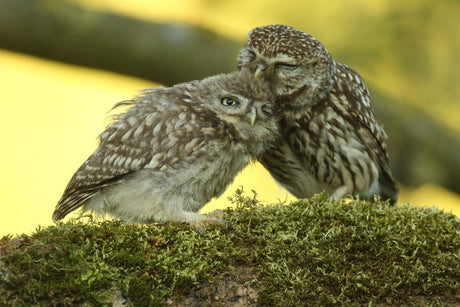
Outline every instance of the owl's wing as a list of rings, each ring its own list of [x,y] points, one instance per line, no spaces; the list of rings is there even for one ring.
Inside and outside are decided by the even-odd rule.
[[[358,73],[354,70],[346,65],[336,62],[339,78],[338,83],[334,89],[336,97],[340,100],[340,104],[346,113],[352,115],[357,122],[361,124],[361,126],[369,130],[378,143],[382,148],[384,155],[388,157],[386,150],[386,144],[387,136],[382,126],[376,116],[370,104],[370,95],[366,85]]]
[[[340,77],[338,82],[340,83],[337,87],[333,89],[333,96],[335,91],[336,99],[340,100],[339,106],[343,107],[344,116],[348,115],[353,117],[355,121],[361,126],[357,127],[356,131],[361,131],[362,136],[369,140],[373,140],[374,146],[378,152],[376,154],[380,168],[379,181],[383,190],[382,195],[396,202],[395,196],[398,192],[397,186],[391,174],[389,159],[386,144],[387,136],[382,126],[376,116],[370,104],[370,94],[364,82],[356,71],[345,65],[337,63],[338,73]]]
[[[118,183],[128,175],[142,169],[149,169],[162,171],[177,162],[202,148],[211,134],[211,129],[205,130],[196,120],[196,116],[186,104],[182,106],[166,101],[170,105],[162,104],[160,100],[158,104],[135,105],[124,114],[116,121],[108,126],[100,136],[100,144],[96,151],[89,157],[73,176],[60,199],[53,215],[53,220],[58,220],[79,207],[103,188]],[[166,112],[162,111],[167,107],[176,109]]]

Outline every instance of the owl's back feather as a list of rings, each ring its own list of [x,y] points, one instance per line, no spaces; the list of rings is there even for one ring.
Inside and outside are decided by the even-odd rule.
[[[354,118],[349,121],[359,123],[360,126],[368,130],[370,134],[375,140],[374,142],[370,141],[370,145],[366,146],[377,150],[375,154],[380,169],[378,178],[380,189],[379,193],[382,199],[386,199],[390,200],[390,204],[395,204],[398,196],[398,187],[391,173],[390,164],[390,160],[387,149],[386,142],[388,138],[382,126],[376,116],[371,106],[369,92],[364,82],[359,74],[347,65],[335,62],[337,67],[337,73],[339,77],[336,85],[332,91],[332,95],[338,91],[342,92],[346,99],[341,99],[339,105],[344,107],[346,111],[342,116],[349,114]],[[359,130],[359,126],[354,129]]]
[[[124,114],[114,116],[114,120],[99,137],[99,147],[76,172],[70,181],[53,214],[53,219],[58,220],[79,207],[86,201],[98,193],[102,188],[119,183],[126,176],[133,172],[146,168],[154,170],[162,170],[179,161],[184,157],[199,149],[203,144],[204,137],[202,127],[198,126],[195,120],[198,115],[194,111],[190,98],[182,88],[177,86],[173,88],[163,88],[147,90],[131,101],[126,101],[115,106],[126,106],[130,107]],[[181,99],[176,99],[178,94]],[[175,103],[170,103],[172,98]],[[174,121],[174,125],[168,124]]]

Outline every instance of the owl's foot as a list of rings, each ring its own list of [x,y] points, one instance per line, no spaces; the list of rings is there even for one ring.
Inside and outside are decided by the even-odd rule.
[[[220,210],[216,210],[208,214],[202,214],[194,212],[186,211],[180,211],[172,213],[168,212],[161,215],[157,214],[156,219],[158,221],[171,222],[186,223],[194,227],[200,234],[204,235],[206,230],[206,226],[210,224],[216,224],[224,226],[228,226],[228,224],[223,218],[224,212]]]
[[[223,210],[217,209],[207,214],[208,217],[222,219],[225,214],[225,212]]]
[[[220,210],[216,210],[206,215],[202,215],[206,218],[195,222],[191,222],[190,224],[194,226],[195,226],[196,231],[202,235],[204,235],[206,231],[206,226],[209,225],[216,225],[216,224],[224,227],[228,227],[228,223],[222,218],[225,214],[224,211]]]
[[[345,186],[341,186],[334,191],[330,197],[330,198],[334,200],[338,200],[343,197],[347,194],[347,187]]]

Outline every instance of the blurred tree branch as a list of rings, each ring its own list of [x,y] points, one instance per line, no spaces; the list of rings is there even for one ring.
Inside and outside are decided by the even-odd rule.
[[[234,70],[236,66],[236,55],[243,42],[237,42],[198,27],[190,25],[161,24],[143,21],[115,14],[87,10],[66,1],[40,0],[0,0],[0,47],[64,62],[107,70],[140,77],[168,85]],[[435,182],[460,193],[460,144],[459,137],[446,127],[429,116],[414,108],[392,100],[378,93],[373,93],[373,103],[379,117],[382,121],[389,136],[389,149],[395,175],[402,182],[409,185],[417,185],[427,182]]]
[[[407,185],[417,186],[428,182],[437,183],[460,194],[460,137],[455,132],[422,111],[400,101],[395,100],[373,91],[373,105],[378,116],[384,124],[385,129],[389,137],[388,142],[389,151],[393,170],[397,179]]]
[[[0,0],[0,48],[3,48],[79,65],[88,66],[140,77],[169,85],[218,73],[232,71],[236,65],[235,57],[240,45],[235,41],[221,37],[212,32],[195,26],[152,23],[114,14],[87,10],[67,1],[39,0]]]

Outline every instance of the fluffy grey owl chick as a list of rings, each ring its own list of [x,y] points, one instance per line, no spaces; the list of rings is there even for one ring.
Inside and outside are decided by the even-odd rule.
[[[212,217],[195,213],[214,197],[221,195],[240,170],[266,150],[278,136],[277,120],[272,115],[273,98],[264,80],[255,80],[247,74],[235,73],[227,75],[218,75],[201,80],[180,84],[170,88],[157,88],[145,90],[137,98],[120,104],[131,106],[126,112],[117,116],[99,137],[100,145],[75,173],[68,185],[53,214],[54,221],[61,219],[70,212],[82,206],[84,210],[92,210],[100,214],[108,214],[128,222],[145,223],[171,221],[195,224],[210,221]]]
[[[277,143],[276,148],[268,151],[259,160],[280,184],[298,198],[310,197],[314,194],[323,191],[330,193],[333,198],[337,199],[349,194],[358,194],[366,198],[378,195],[394,204],[397,199],[398,189],[390,170],[386,144],[387,136],[371,108],[369,92],[364,82],[357,72],[345,65],[333,60],[324,46],[313,37],[292,27],[281,25],[271,25],[255,28],[249,32],[247,44],[240,52],[238,58],[238,69],[251,73],[256,79],[262,78],[268,81],[277,96],[276,110],[279,114],[282,137]]]

